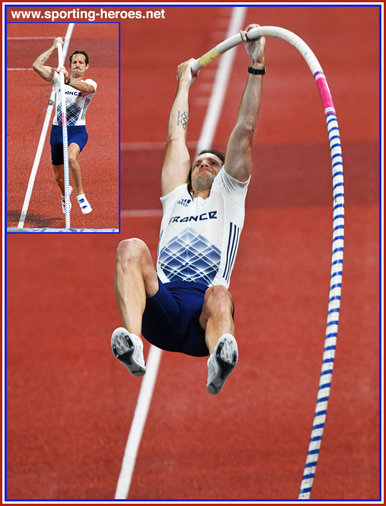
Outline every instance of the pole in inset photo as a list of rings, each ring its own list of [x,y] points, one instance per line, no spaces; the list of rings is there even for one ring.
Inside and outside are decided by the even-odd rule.
[[[64,64],[63,57],[62,44],[57,43],[58,57],[58,63],[60,80],[61,98],[61,108],[62,112],[61,116],[62,122],[63,150],[64,175],[65,207],[65,227],[70,229],[70,199],[69,176],[68,144],[67,127],[67,122],[66,103],[64,87],[64,75],[63,68]]]

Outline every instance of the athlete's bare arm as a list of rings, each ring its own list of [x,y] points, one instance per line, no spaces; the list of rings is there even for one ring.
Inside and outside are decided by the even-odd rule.
[[[95,93],[95,87],[90,84],[86,83],[83,79],[74,77],[69,75],[67,70],[63,67],[59,70],[62,70],[65,76],[65,84],[70,86],[79,91],[80,91],[85,94],[91,94]]]
[[[45,64],[54,51],[57,49],[57,43],[63,44],[63,41],[61,37],[55,38],[51,47],[37,58],[33,64],[32,68],[36,72],[44,79],[49,82],[54,78],[55,68],[45,65]]]
[[[262,84],[263,75],[257,75],[249,74],[244,92],[240,104],[237,123],[231,134],[227,149],[224,169],[233,177],[241,181],[247,181],[251,173],[252,167],[252,143],[261,102]],[[265,38],[263,37],[254,41],[246,42],[245,45],[247,52],[251,58],[251,67],[255,69],[264,69],[264,58]],[[260,25],[252,24],[246,28],[245,32]]]
[[[175,98],[170,112],[168,126],[165,154],[161,175],[161,194],[165,195],[178,186],[186,182],[190,168],[190,156],[186,144],[187,129],[189,116],[189,107],[188,102],[189,90],[192,79],[190,67],[194,60],[194,58],[178,65],[177,72],[178,85]]]

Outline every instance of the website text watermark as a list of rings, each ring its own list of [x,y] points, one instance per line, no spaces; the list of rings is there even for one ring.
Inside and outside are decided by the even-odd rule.
[[[20,21],[82,21],[87,21],[91,22],[98,21],[110,21],[133,20],[153,20],[165,19],[165,9],[153,10],[123,10],[107,9],[101,8],[97,10],[92,10],[76,8],[71,9],[53,10],[34,10],[30,9],[10,10],[10,16],[7,20]]]

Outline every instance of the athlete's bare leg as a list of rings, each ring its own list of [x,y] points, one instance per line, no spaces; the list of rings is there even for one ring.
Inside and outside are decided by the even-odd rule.
[[[141,336],[142,318],[146,304],[146,298],[154,296],[157,292],[159,288],[158,279],[151,255],[150,251],[145,243],[139,239],[129,239],[123,241],[118,245],[117,252],[117,260],[115,282],[116,295],[119,308],[121,312],[123,324],[128,331],[138,336]]]
[[[62,196],[63,195],[64,195],[65,190],[64,189],[64,166],[62,165],[52,165],[55,177],[56,182],[60,190]]]
[[[233,304],[231,293],[222,285],[217,285],[209,288],[206,292],[203,306],[199,321],[201,326],[205,329],[205,334],[206,344],[209,350],[210,355],[212,353],[220,337],[226,334],[234,335]]]
[[[81,174],[81,169],[77,158],[80,152],[79,146],[75,143],[71,143],[68,149],[69,167],[71,179],[75,187],[77,195],[80,195],[84,193]],[[53,165],[54,175],[55,173],[55,179],[57,183],[62,195],[64,195],[64,165]]]
[[[80,153],[80,149],[77,143],[71,143],[68,148],[69,165],[71,177],[75,187],[77,195],[85,194],[84,193],[82,182],[81,169],[77,158]]]

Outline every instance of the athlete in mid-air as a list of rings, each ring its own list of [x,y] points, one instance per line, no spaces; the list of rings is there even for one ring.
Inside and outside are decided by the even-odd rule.
[[[161,199],[163,210],[156,269],[149,248],[142,240],[134,238],[121,241],[117,249],[116,294],[124,325],[113,332],[111,343],[113,353],[136,377],[146,373],[141,334],[150,342],[161,349],[180,352],[194,356],[209,356],[207,390],[213,394],[218,393],[238,361],[238,347],[234,335],[233,302],[229,287],[231,273],[234,265],[241,231],[243,227],[245,210],[244,205],[252,168],[252,143],[260,106],[263,76],[265,72],[264,59],[265,37],[247,42],[246,32],[259,25],[249,25],[241,34],[251,60],[246,84],[239,108],[237,123],[231,134],[225,157],[222,153],[208,149],[198,154],[192,164],[186,144],[188,117],[188,99],[190,86],[195,77],[191,72],[192,59],[179,65],[177,69],[178,87],[169,118],[165,156],[161,176]]]
[[[68,153],[70,173],[77,195],[77,200],[83,214],[88,214],[92,212],[92,208],[85,195],[82,182],[81,170],[78,160],[78,156],[87,143],[88,135],[86,128],[86,111],[97,88],[97,82],[85,78],[85,74],[89,67],[89,56],[84,50],[75,50],[69,58],[70,68],[70,75],[65,68],[62,69],[64,74],[66,105],[68,141]],[[60,82],[59,73],[52,67],[45,65],[46,61],[57,48],[57,44],[63,44],[63,39],[59,37],[54,39],[52,46],[38,57],[33,64],[33,69],[45,80],[53,84],[55,92],[55,113],[52,126],[50,139],[52,164],[56,181],[61,192],[62,209],[65,213],[63,142],[62,131],[62,110],[60,96]],[[73,187],[70,186],[70,194]]]

